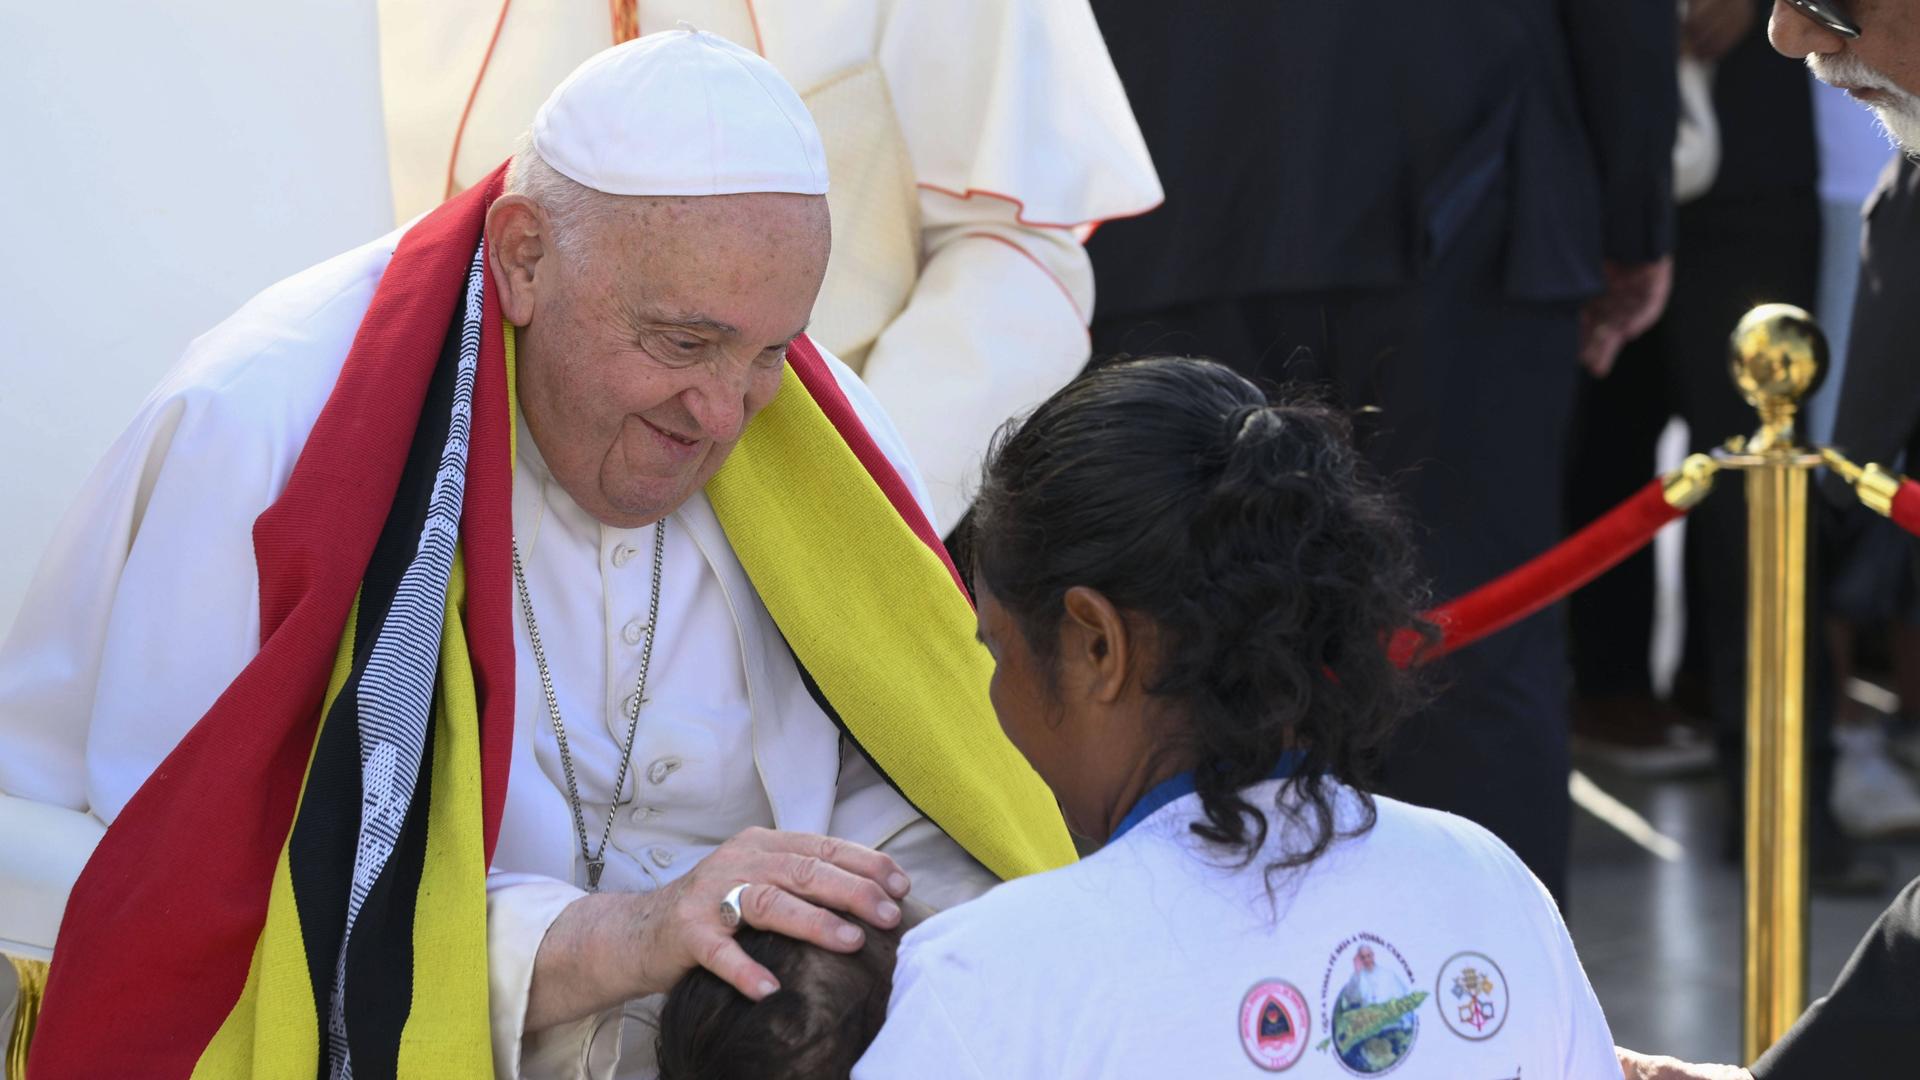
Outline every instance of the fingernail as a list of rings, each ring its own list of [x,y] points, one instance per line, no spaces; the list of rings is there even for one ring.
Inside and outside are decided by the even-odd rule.
[[[899,906],[891,901],[883,901],[878,905],[877,912],[879,917],[882,922],[890,924],[896,921],[900,916],[901,912]]]
[[[762,981],[758,986],[759,995],[762,999],[775,993],[778,988],[774,982],[770,981]]]
[[[861,931],[857,928],[850,925],[843,925],[836,932],[837,936],[842,943],[849,945],[858,944],[861,939]]]
[[[896,896],[904,896],[909,892],[910,886],[909,879],[902,873],[896,872],[890,876],[887,882],[888,890]]]

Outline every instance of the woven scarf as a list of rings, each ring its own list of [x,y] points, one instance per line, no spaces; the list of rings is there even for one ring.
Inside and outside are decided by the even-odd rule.
[[[513,442],[513,340],[485,271],[483,225],[505,167],[408,230],[384,273],[332,391],[281,495],[253,526],[263,628],[260,651],[147,781],[108,830],[69,898],[28,1069],[32,1077],[466,1077],[491,1074],[484,886],[505,800],[514,716],[510,548]],[[810,343],[794,342],[778,396],[754,421],[706,491],[724,530],[822,707],[897,790],[985,865],[1005,878],[1050,868],[1074,857],[1050,794],[1001,734],[986,697],[991,662],[973,640],[973,614],[945,549]]]

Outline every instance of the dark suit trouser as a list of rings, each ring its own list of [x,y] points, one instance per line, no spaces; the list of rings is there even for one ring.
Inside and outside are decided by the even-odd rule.
[[[1757,418],[1727,378],[1728,335],[1741,316],[1756,303],[1776,300],[1810,307],[1817,282],[1819,241],[1817,201],[1813,190],[1788,188],[1705,200],[1680,209],[1673,294],[1665,318],[1622,354],[1613,376],[1597,383],[1585,378],[1574,438],[1570,522],[1581,525],[1640,487],[1653,472],[1653,440],[1669,414],[1688,421],[1691,451],[1708,450],[1757,427]],[[1721,767],[1735,808],[1742,780],[1746,627],[1745,500],[1741,475],[1724,474],[1710,498],[1689,514],[1685,560],[1689,662],[1706,677]],[[1583,692],[1605,693],[1644,688],[1653,581],[1651,559],[1643,554],[1604,576],[1573,599],[1571,621],[1579,685]],[[1809,667],[1816,685],[1809,701],[1810,793],[1818,835],[1831,834],[1827,804],[1832,772],[1830,669],[1817,647]],[[1824,641],[1816,631],[1809,645]]]
[[[1350,407],[1378,407],[1380,413],[1359,418],[1362,449],[1403,496],[1437,600],[1452,597],[1485,583],[1551,547],[1561,535],[1565,435],[1576,371],[1577,307],[1573,302],[1523,302],[1507,299],[1496,284],[1500,224],[1491,207],[1417,286],[1394,290],[1279,294],[1205,302],[1149,313],[1095,320],[1094,355],[1180,353],[1213,356],[1266,383],[1329,382]],[[1511,847],[1557,896],[1564,896],[1570,819],[1564,639],[1560,611],[1549,610],[1447,660],[1436,671],[1442,691],[1432,706],[1407,722],[1388,757],[1381,789],[1388,795],[1458,813],[1490,829]]]
[[[1567,501],[1569,531],[1582,527],[1632,495],[1655,474],[1657,442],[1669,418],[1678,410],[1669,391],[1667,364],[1663,351],[1643,339],[1622,350],[1611,373],[1603,380],[1582,374],[1570,439],[1570,462]],[[1650,653],[1655,604],[1655,570],[1651,544],[1573,595],[1568,604],[1574,689],[1579,696],[1595,698],[1652,694]]]

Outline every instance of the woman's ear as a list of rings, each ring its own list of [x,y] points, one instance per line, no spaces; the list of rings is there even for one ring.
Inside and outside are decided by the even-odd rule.
[[[1062,685],[1078,687],[1090,702],[1110,704],[1119,699],[1127,683],[1133,650],[1127,621],[1109,599],[1097,590],[1082,585],[1067,590],[1063,600],[1065,615],[1061,625],[1060,661],[1064,667]]]

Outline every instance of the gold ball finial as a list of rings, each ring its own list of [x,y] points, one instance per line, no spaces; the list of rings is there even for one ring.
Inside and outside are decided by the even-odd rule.
[[[1730,344],[1730,374],[1747,402],[1758,410],[1764,425],[1783,428],[1790,424],[1799,404],[1818,388],[1828,366],[1828,347],[1825,337],[1809,313],[1793,305],[1774,303],[1755,307],[1742,318],[1732,334]]]

